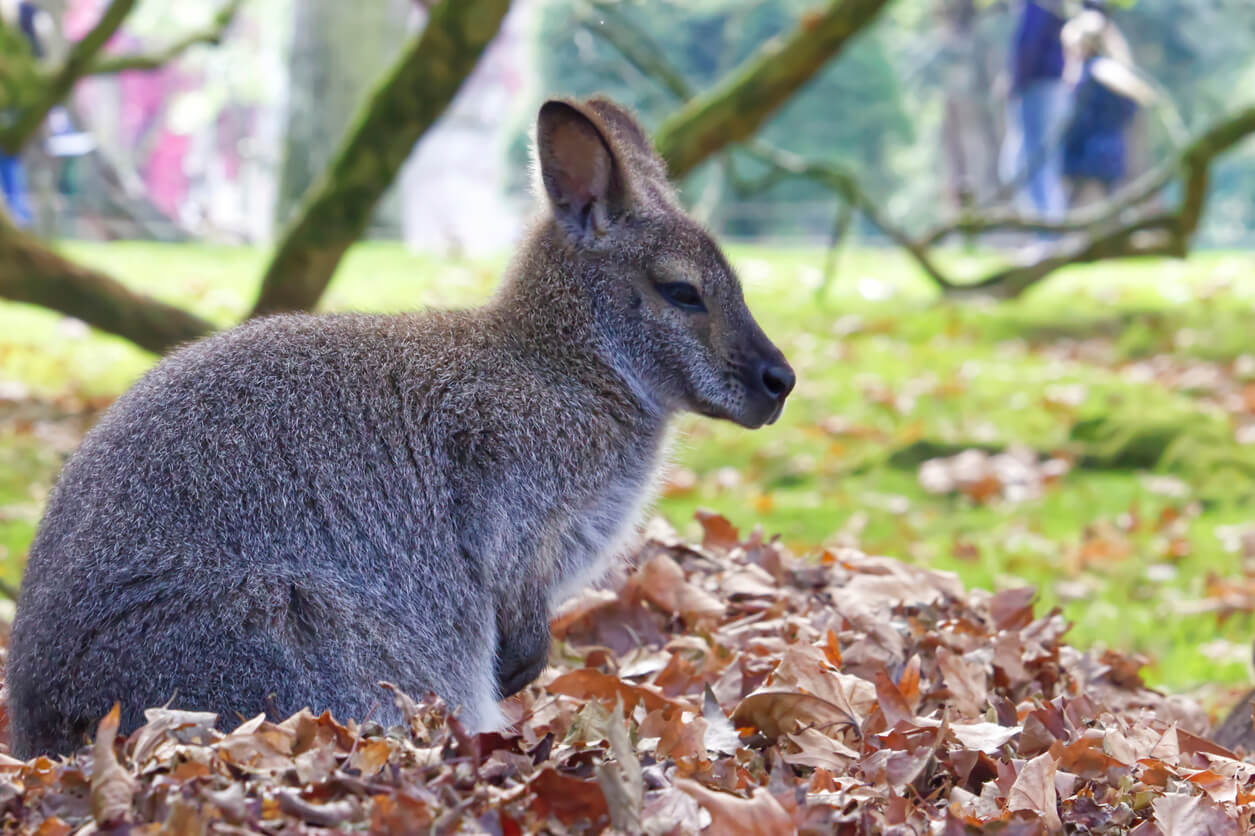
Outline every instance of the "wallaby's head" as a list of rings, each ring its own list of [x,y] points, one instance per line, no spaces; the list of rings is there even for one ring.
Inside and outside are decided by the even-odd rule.
[[[535,145],[538,171],[552,214],[549,242],[556,241],[562,271],[591,302],[600,332],[609,344],[617,370],[654,401],[668,409],[684,409],[754,428],[776,420],[795,381],[795,375],[780,350],[765,336],[746,306],[739,280],[709,234],[682,210],[666,177],[665,166],[632,116],[614,103],[596,97],[585,102],[550,100],[540,108]]]

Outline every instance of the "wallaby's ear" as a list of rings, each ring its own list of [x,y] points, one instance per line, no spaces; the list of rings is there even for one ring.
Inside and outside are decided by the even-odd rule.
[[[616,159],[610,142],[595,123],[575,106],[561,100],[549,100],[541,107],[538,118],[536,146],[541,179],[557,218],[577,239],[606,233],[612,220],[625,209],[626,193],[623,173]]]

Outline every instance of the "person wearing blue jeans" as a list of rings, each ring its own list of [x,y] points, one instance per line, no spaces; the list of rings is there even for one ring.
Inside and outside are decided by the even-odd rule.
[[[14,223],[20,227],[29,226],[32,220],[31,212],[28,201],[24,170],[20,158],[0,152],[0,192],[3,196],[4,203]]]
[[[1068,93],[1063,77],[1064,55],[1061,33],[1066,21],[1061,0],[1024,0],[1011,49],[1011,86],[1009,102],[1009,131],[1000,167],[1004,182],[1024,182],[1021,201],[1025,208],[1047,219],[1058,219],[1066,209],[1059,141],[1066,116]]]

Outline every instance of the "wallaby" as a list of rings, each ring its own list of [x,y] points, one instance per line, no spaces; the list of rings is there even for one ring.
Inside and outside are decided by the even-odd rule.
[[[479,310],[398,315],[282,315],[251,322],[185,347],[163,360],[110,408],[63,469],[31,549],[12,635],[8,680],[13,752],[22,757],[75,750],[116,700],[121,702],[123,731],[137,727],[146,706],[215,711],[224,722],[263,712],[279,718],[302,708],[388,724],[401,720],[380,680],[416,696],[436,692],[476,731],[503,725],[497,701],[531,682],[547,664],[551,609],[567,596],[605,573],[652,497],[670,417],[685,410],[755,428],[776,420],[795,381],[794,372],[748,311],[737,278],[711,237],[682,211],[657,155],[630,114],[606,99],[550,100],[540,108],[534,145],[546,203],[493,298]]]
[[[1212,740],[1231,750],[1242,750],[1245,754],[1255,753],[1255,689],[1246,693],[1229,712],[1219,727],[1212,732]],[[1255,664],[1255,643],[1252,647],[1252,659]]]

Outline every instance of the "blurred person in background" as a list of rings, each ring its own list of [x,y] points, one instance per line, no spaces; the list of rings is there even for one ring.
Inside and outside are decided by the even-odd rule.
[[[1089,0],[1086,8],[1066,25],[1063,35],[1068,64],[1065,76],[1071,84],[1070,117],[1063,138],[1063,173],[1069,184],[1069,203],[1072,207],[1110,196],[1125,178],[1128,170],[1127,132],[1141,105],[1149,104],[1154,98],[1154,90],[1134,70],[1128,45],[1099,3]]]
[[[1062,33],[1067,17],[1062,0],[1024,0],[1015,30],[1010,55],[1011,83],[1008,101],[1007,134],[1000,161],[1000,176],[1004,184],[1022,184],[1020,199],[1023,208],[1047,219],[1057,219],[1066,209],[1058,141],[1066,116],[1067,88],[1063,78],[1065,64]]]
[[[0,23],[7,27],[14,27],[22,34],[35,58],[40,60],[44,54],[43,41],[51,31],[53,23],[46,13],[33,3],[26,0],[0,0]],[[0,193],[14,222],[21,227],[30,226],[32,219],[25,173],[20,156],[0,151]]]

